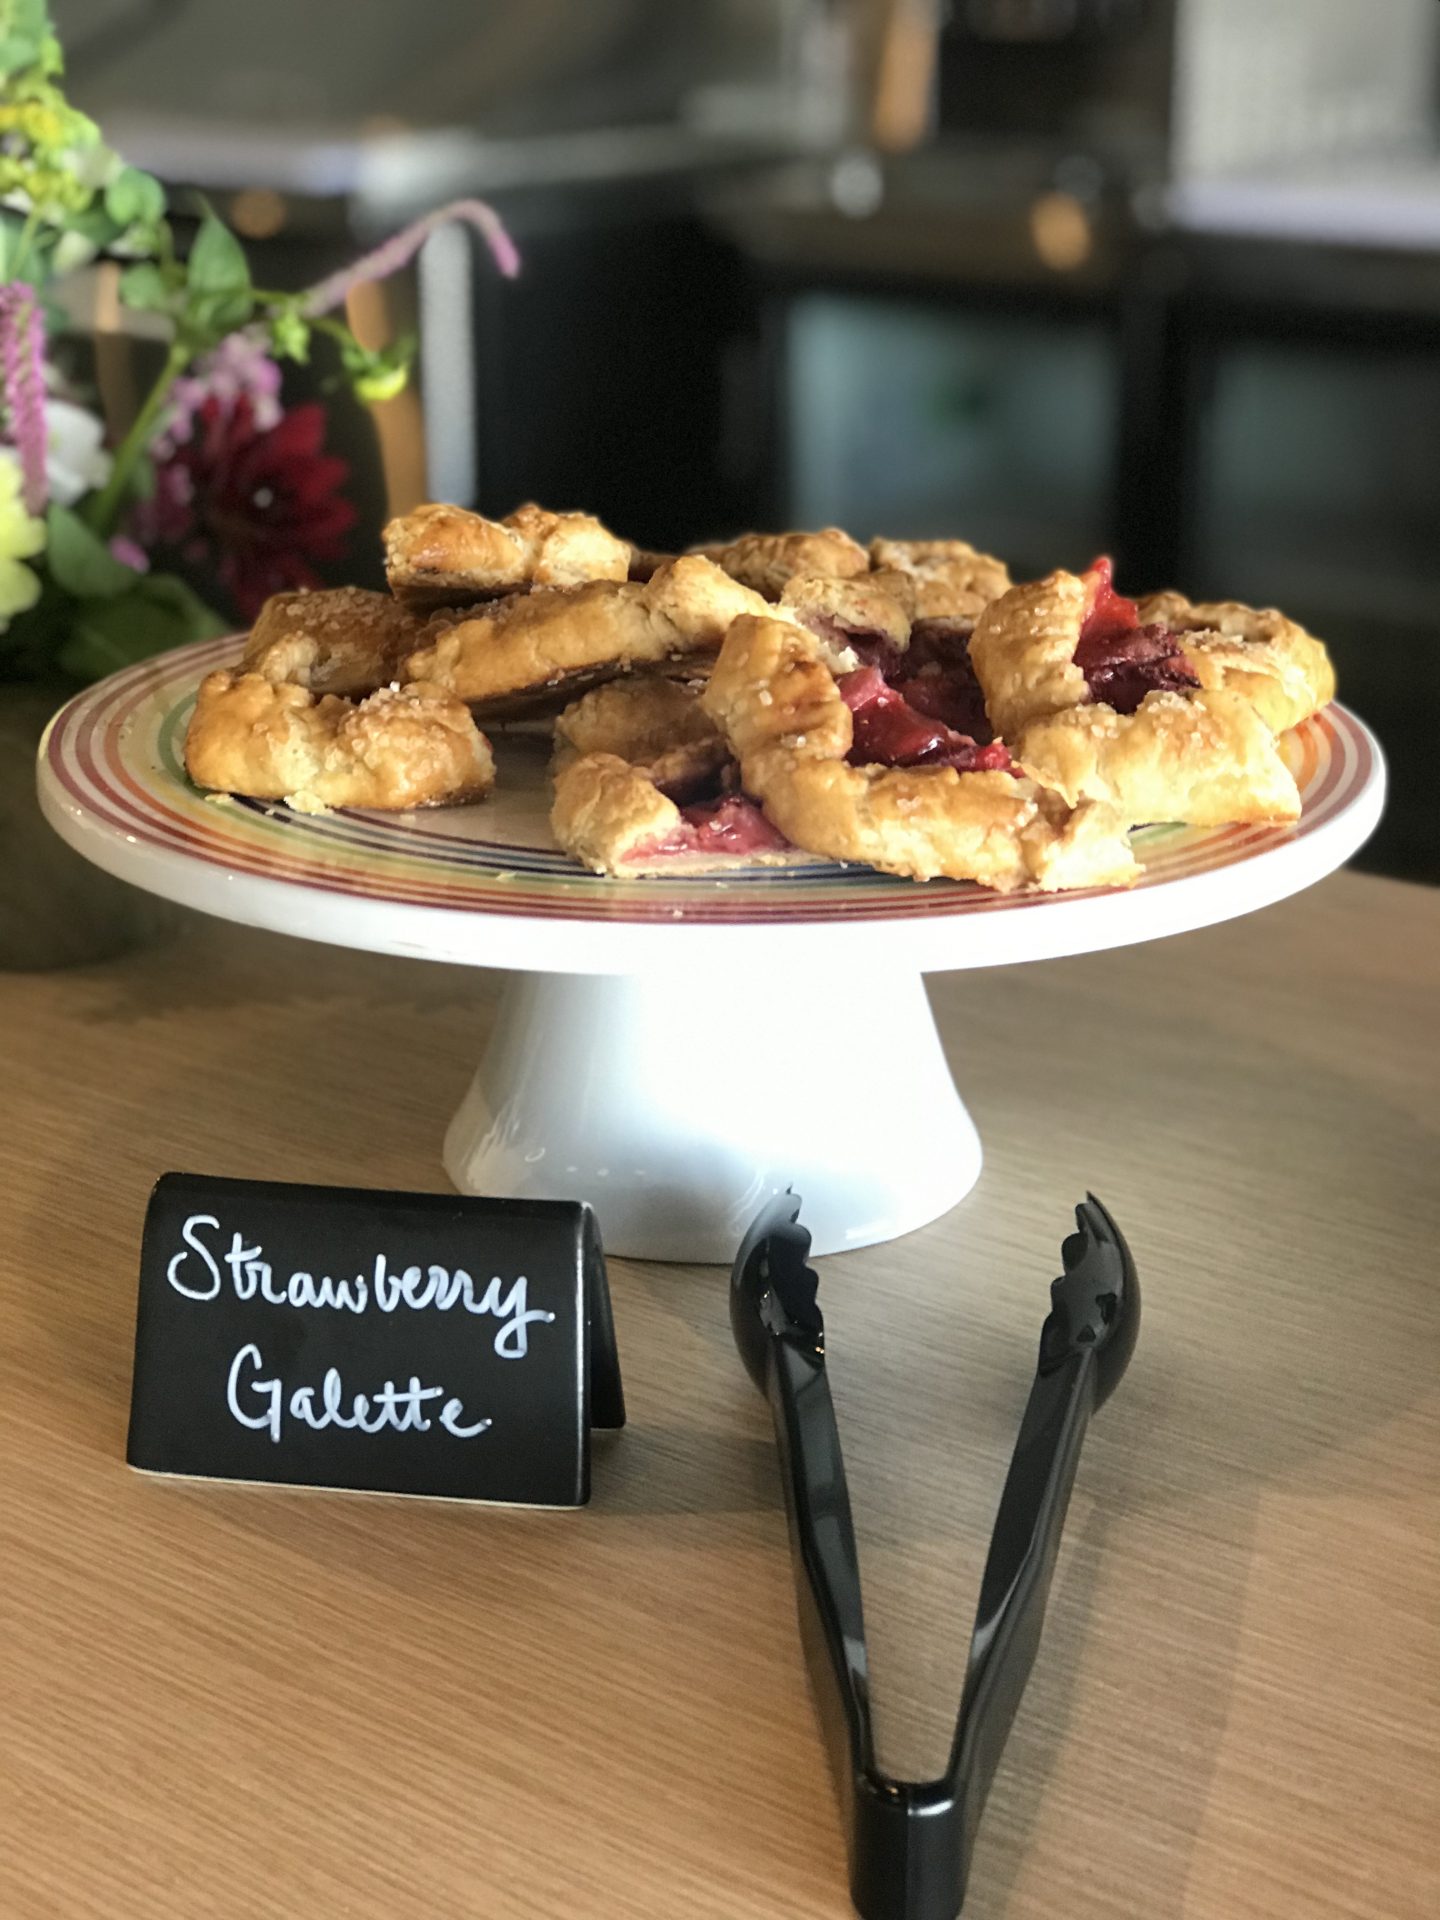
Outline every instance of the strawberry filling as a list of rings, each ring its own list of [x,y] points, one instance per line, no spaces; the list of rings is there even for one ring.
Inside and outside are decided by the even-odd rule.
[[[971,622],[946,619],[931,619],[914,624],[908,649],[885,676],[911,707],[984,745],[994,740],[981,689],[970,659]]]
[[[680,809],[681,821],[667,834],[633,848],[628,858],[635,859],[701,854],[736,857],[762,852],[783,850],[791,844],[768,821],[758,807],[741,795],[729,794],[718,800],[691,804]]]
[[[1160,624],[1141,625],[1135,603],[1114,591],[1112,562],[1107,557],[1096,560],[1087,576],[1097,582],[1091,607],[1083,623],[1073,659],[1084,675],[1092,699],[1122,714],[1133,714],[1149,692],[1178,691],[1199,687],[1198,677],[1184,655],[1172,630]]]
[[[888,685],[878,666],[865,666],[839,678],[838,688],[853,717],[853,742],[849,757],[851,764],[914,767],[950,766],[961,772],[1011,769],[1010,756],[1002,744],[979,745],[973,737],[957,732],[941,720],[916,709],[898,687]]]

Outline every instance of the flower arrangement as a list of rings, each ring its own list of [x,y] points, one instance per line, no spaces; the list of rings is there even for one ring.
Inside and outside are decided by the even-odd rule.
[[[405,386],[416,349],[413,336],[378,351],[364,348],[338,313],[352,287],[402,268],[440,223],[466,221],[483,236],[501,273],[514,275],[519,259],[496,213],[482,202],[461,200],[417,222],[348,268],[296,293],[256,288],[242,244],[212,209],[199,204],[183,253],[160,182],[122,160],[62,92],[63,57],[43,0],[0,0],[0,681],[64,675],[83,682],[176,644],[225,631],[236,615],[249,620],[272,591],[319,583],[316,566],[339,558],[356,513],[342,493],[346,463],[325,452],[325,410],[316,402],[285,409],[281,394],[282,362],[306,363],[318,342],[337,354],[340,377],[363,404],[390,398]],[[164,360],[134,418],[113,442],[62,360],[63,316],[53,300],[59,280],[100,260],[117,262],[120,302],[161,320]],[[198,575],[232,602],[223,615],[190,584]]]

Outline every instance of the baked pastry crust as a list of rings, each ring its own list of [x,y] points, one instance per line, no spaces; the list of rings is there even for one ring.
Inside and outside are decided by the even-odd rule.
[[[1094,799],[1116,808],[1130,824],[1178,821],[1199,826],[1298,818],[1302,802],[1294,779],[1277,750],[1275,738],[1252,704],[1238,693],[1216,690],[1189,695],[1159,691],[1148,694],[1134,713],[1124,716],[1105,704],[1093,703],[1045,716],[1025,726],[1012,743],[1015,757],[1033,779],[1063,795],[1071,804]]]
[[[623,581],[628,577],[632,546],[612,534],[592,515],[574,512],[551,512],[528,502],[499,522],[447,503],[427,503],[388,523],[383,532],[386,573],[393,593],[409,606],[464,605],[534,587],[570,587],[597,580]]]
[[[1028,886],[1043,890],[1131,883],[1138,873],[1125,836],[1125,824],[1112,808],[1087,802],[1075,808],[1029,781],[1004,772],[958,772],[952,767],[851,766],[846,759],[853,739],[852,717],[814,636],[774,618],[746,618],[732,625],[702,698],[740,762],[744,788],[760,800],[768,819],[796,845],[838,860],[862,862],[888,872],[925,880],[939,876],[973,880],[1005,892]]]
[[[567,698],[590,684],[645,666],[697,656],[717,648],[732,620],[744,613],[765,611],[764,600],[700,556],[683,556],[660,567],[648,582],[598,581],[570,590],[538,589],[439,627],[402,665],[403,678],[437,684],[476,706],[560,691]]]
[[[556,773],[579,758],[599,754],[615,756],[642,770],[653,783],[671,795],[717,777],[729,759],[728,750],[693,686],[649,675],[611,682],[595,688],[565,709],[555,720],[553,767]]]
[[[882,641],[899,652],[908,646],[915,604],[915,585],[911,575],[892,569],[853,576],[798,574],[786,584],[776,610],[781,617],[792,619],[841,652],[849,639],[861,635]],[[853,654],[848,664],[856,664]]]
[[[812,532],[800,531],[777,534],[749,533],[727,543],[693,549],[771,602],[779,599],[790,581],[800,574],[845,578],[860,575],[868,570],[869,560],[864,549],[841,529],[831,527]]]
[[[1190,691],[1149,691],[1131,714],[1092,699],[1089,684],[1075,658],[1085,621],[1095,603],[1100,576],[1094,571],[1082,577],[1060,572],[1012,590],[981,613],[969,649],[992,722],[1030,776],[1075,804],[1086,798],[1117,807],[1130,824],[1165,821],[1202,825],[1296,818],[1301,810],[1298,790],[1276,747],[1273,735],[1249,699],[1222,685]]]
[[[317,692],[353,697],[372,692],[394,680],[400,660],[418,643],[423,633],[423,622],[389,595],[353,586],[330,589],[285,591],[271,596],[264,604],[246,643],[241,668],[277,683],[289,683]]]
[[[1006,564],[960,540],[908,541],[877,538],[870,543],[869,556],[872,568],[903,573],[913,584],[913,620],[975,620],[986,606],[1012,587]]]
[[[707,874],[744,869],[814,864],[812,855],[792,846],[730,854],[715,849],[665,854],[655,849],[685,825],[679,806],[658,788],[649,771],[612,754],[596,753],[574,759],[557,771],[550,825],[561,848],[593,871],[615,877],[679,876]]]
[[[1250,702],[1272,730],[1280,733],[1310,717],[1334,699],[1336,676],[1323,643],[1275,609],[1254,609],[1237,602],[1193,603],[1178,592],[1165,590],[1137,603],[1141,622],[1161,624],[1177,634],[1183,652],[1205,689],[1237,692]]]
[[[200,787],[264,799],[283,799],[300,811],[320,811],[334,807],[404,810],[479,799],[494,785],[494,763],[490,747],[463,703],[438,688],[419,686],[388,687],[357,703],[249,673],[213,672],[201,683],[183,749],[190,778]]]
[[[998,736],[1010,740],[1032,719],[1089,703],[1090,693],[1083,670],[1074,662],[1081,629],[1093,597],[1085,579],[1062,571],[1013,588],[981,610],[970,642],[970,658],[984,694],[987,711]]]

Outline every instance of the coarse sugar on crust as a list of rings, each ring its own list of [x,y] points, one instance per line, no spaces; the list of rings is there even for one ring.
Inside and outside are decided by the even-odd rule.
[[[358,702],[272,681],[258,674],[221,671],[202,680],[183,749],[188,773],[197,786],[262,799],[285,800],[303,812],[343,807],[401,811],[478,799],[494,785],[494,762],[489,744],[463,703],[436,687],[388,686]]]
[[[991,720],[1029,775],[1074,803],[1095,799],[1117,808],[1130,824],[1173,822],[1198,825],[1294,819],[1300,812],[1299,791],[1276,746],[1273,734],[1250,700],[1220,683],[1206,688],[1193,662],[1192,647],[1161,618],[1145,621],[1139,608],[1113,591],[1107,561],[1078,576],[1061,571],[1013,589],[981,613],[969,650]]]
[[[402,664],[403,678],[438,684],[475,706],[523,695],[558,695],[568,699],[587,685],[643,667],[657,667],[713,652],[736,616],[765,610],[764,600],[700,556],[683,556],[660,567],[648,581],[596,581],[573,589],[535,589],[444,624]]]
[[[352,697],[375,691],[395,678],[399,662],[423,634],[423,621],[387,594],[352,586],[329,589],[301,589],[273,594],[263,605],[245,645],[241,667],[277,683],[290,683],[317,692]]]
[[[879,642],[896,652],[903,651],[909,642],[915,599],[914,583],[907,574],[892,570],[849,576],[804,574],[793,577],[784,588],[775,612],[804,626],[838,654],[842,654],[856,637]],[[847,664],[857,664],[852,650]]]
[[[855,766],[848,761],[853,741],[852,715],[813,635],[775,618],[743,618],[731,626],[702,698],[739,760],[744,789],[760,801],[767,817],[796,845],[837,860],[858,862],[921,880],[941,876],[972,880],[1002,891],[1130,884],[1138,873],[1120,820],[1111,808],[1087,803],[1076,808],[1027,779],[1004,771],[959,771],[953,766]]]
[[[1174,632],[1203,689],[1235,692],[1247,699],[1274,733],[1284,731],[1315,715],[1335,697],[1336,676],[1324,644],[1275,608],[1255,609],[1237,602],[1192,602],[1176,591],[1164,591],[1138,601],[1140,621],[1162,625]]]
[[[698,688],[651,675],[639,675],[597,686],[562,711],[555,720],[553,769],[557,772],[577,759],[594,754],[613,755],[643,770],[655,785],[670,794],[717,776],[729,758],[728,749],[700,701]]]
[[[609,532],[595,516],[576,512],[553,512],[528,502],[498,522],[454,505],[432,501],[387,523],[383,534],[386,574],[393,593],[406,604],[418,607],[457,606],[537,587],[572,587],[596,580],[623,581],[629,574],[632,545]]]
[[[1274,737],[1252,705],[1238,694],[1221,690],[1188,695],[1152,691],[1133,714],[1123,715],[1104,705],[1091,704],[1044,716],[1022,728],[1012,744],[1015,757],[1027,773],[1074,804],[1086,799],[1106,802],[1124,815],[1129,825],[1177,821],[1197,826],[1297,819],[1302,807],[1296,782],[1277,750]]]
[[[907,541],[878,538],[871,542],[869,553],[872,568],[902,572],[913,583],[913,620],[950,619],[975,620],[987,605],[1011,588],[1010,574],[1004,562],[960,540]]]
[[[980,611],[970,643],[970,659],[980,683],[990,719],[998,735],[1010,739],[1030,720],[1088,702],[1090,693],[1083,671],[1074,661],[1089,598],[1085,579],[1065,572],[1056,573],[1012,588]]]
[[[795,531],[778,534],[750,533],[724,543],[694,549],[769,601],[778,601],[789,582],[800,574],[846,578],[866,573],[870,563],[864,548],[841,529],[832,527],[813,531]]]

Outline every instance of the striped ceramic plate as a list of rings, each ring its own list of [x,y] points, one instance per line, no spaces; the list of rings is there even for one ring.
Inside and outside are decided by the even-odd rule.
[[[54,720],[41,749],[41,795],[59,831],[99,863],[153,890],[238,919],[352,944],[486,963],[563,971],[624,970],[663,963],[651,937],[658,927],[723,930],[872,928],[893,956],[912,966],[956,966],[1109,945],[1207,922],[1294,891],[1348,857],[1378,819],[1385,781],[1377,747],[1363,725],[1339,706],[1291,734],[1283,744],[1304,796],[1304,816],[1294,827],[1148,828],[1135,835],[1144,878],[1132,893],[1001,897],[972,885],[942,881],[922,885],[827,863],[714,877],[618,883],[583,872],[555,848],[547,827],[546,741],[518,736],[499,742],[500,783],[483,806],[400,815],[353,812],[301,815],[281,804],[206,797],[185,776],[180,751],[199,677],[234,658],[238,643],[229,639],[195,645],[124,670],[76,698]]]

